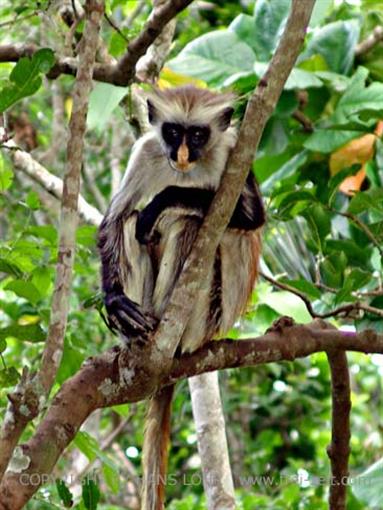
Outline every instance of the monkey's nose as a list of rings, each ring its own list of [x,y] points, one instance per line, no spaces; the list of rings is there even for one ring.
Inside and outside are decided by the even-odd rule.
[[[187,145],[184,139],[183,141],[179,148],[178,147],[177,156],[177,167],[182,171],[187,171],[191,165],[189,162],[189,150]]]

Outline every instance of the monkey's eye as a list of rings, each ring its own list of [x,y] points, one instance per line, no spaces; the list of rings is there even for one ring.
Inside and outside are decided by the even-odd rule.
[[[164,123],[162,127],[162,134],[164,139],[167,144],[172,145],[181,141],[183,136],[183,129],[181,125],[170,123]]]
[[[189,129],[188,134],[188,139],[193,146],[198,147],[202,147],[208,141],[209,135],[209,128],[207,127],[194,127]]]

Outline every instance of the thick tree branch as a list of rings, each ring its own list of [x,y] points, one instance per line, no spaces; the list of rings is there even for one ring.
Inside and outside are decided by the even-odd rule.
[[[146,398],[158,388],[151,372],[156,368],[148,364],[145,354],[138,356],[129,355],[130,366],[120,363],[119,359],[125,352],[115,348],[102,355],[87,361],[76,375],[66,381],[54,399],[33,437],[20,448],[19,457],[23,462],[13,469],[7,472],[0,487],[0,510],[19,510],[25,504],[44,481],[43,475],[51,472],[57,460],[73,438],[81,425],[91,412],[98,408],[130,402],[135,402]],[[332,355],[341,350],[383,354],[383,336],[371,330],[351,334],[347,332],[336,330],[321,321],[315,321],[308,326],[295,325],[270,331],[256,339],[239,341],[228,340],[212,341],[198,351],[174,360],[170,372],[165,377],[161,385],[170,384],[184,378],[219,369],[247,366],[284,360],[289,361],[318,352],[327,352]]]
[[[331,443],[328,448],[327,452],[331,462],[331,470],[332,474],[330,487],[329,510],[346,510],[346,501],[349,471],[348,470],[348,461],[350,450],[350,412],[351,408],[350,387],[350,380],[346,353],[343,351],[337,351],[327,354],[331,372],[332,390],[332,436]]]
[[[266,72],[249,101],[240,130],[237,143],[227,163],[227,169],[209,212],[201,228],[190,256],[186,262],[159,327],[156,337],[156,345],[160,352],[161,357],[171,360],[173,356],[193,308],[196,297],[196,292],[205,278],[205,270],[214,256],[216,249],[229,221],[243,187],[264,127],[276,104],[301,48],[315,0],[293,0],[290,14],[282,38]]]
[[[93,79],[98,81],[110,83],[120,86],[127,86],[133,81],[135,74],[135,67],[138,61],[145,53],[149,47],[161,33],[166,24],[171,20],[181,11],[187,7],[193,0],[168,0],[167,2],[154,10],[152,15],[139,35],[128,44],[127,50],[123,57],[115,64],[95,64],[93,70]],[[27,45],[4,45],[0,46],[0,62],[15,62],[24,56],[32,56],[39,48],[34,45],[29,44]],[[76,75],[78,63],[76,58],[63,58],[57,57],[55,64],[48,74],[48,77],[53,79],[62,74]]]

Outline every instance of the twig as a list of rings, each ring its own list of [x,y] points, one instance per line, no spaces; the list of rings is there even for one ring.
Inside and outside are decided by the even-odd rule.
[[[136,77],[142,81],[154,83],[158,76],[161,70],[169,52],[173,38],[176,26],[176,20],[172,19],[163,29],[161,33],[136,64]],[[154,0],[154,8],[149,19],[153,17],[161,6],[165,4],[166,0]]]
[[[31,18],[39,14],[36,12],[32,12],[34,13],[31,13],[21,17],[18,15],[15,16],[12,20],[8,20],[1,23],[0,24],[0,28],[3,28],[7,26],[15,24],[17,22],[21,22]]]
[[[104,13],[104,16],[107,21],[112,28],[128,43],[129,43],[129,38],[127,37],[126,36],[116,24],[111,17],[106,14],[108,13]]]
[[[383,26],[378,25],[374,29],[372,33],[364,40],[359,43],[356,47],[355,52],[355,56],[360,56],[370,51],[376,45],[383,40]]]
[[[299,122],[302,125],[305,132],[310,133],[314,131],[314,127],[312,122],[303,112],[298,109],[292,114],[293,118]]]
[[[351,213],[342,212],[330,207],[327,208],[334,213],[344,217],[348,219],[354,223],[359,229],[363,231],[370,240],[378,250],[382,258],[383,256],[383,248],[379,242],[371,231],[366,224],[361,221],[357,216]]]
[[[314,310],[310,301],[304,293],[293,287],[285,283],[280,282],[268,276],[262,272],[260,272],[260,276],[273,285],[281,289],[292,293],[299,297],[304,303],[308,311],[312,318],[324,319],[341,315],[347,316],[356,311],[364,311],[383,317],[383,310],[360,302],[356,302],[341,306],[325,313],[319,313]],[[337,292],[335,288],[333,292]]]
[[[105,199],[96,184],[94,178],[91,174],[87,165],[85,163],[82,168],[82,173],[84,180],[84,182],[88,190],[91,194],[100,212],[104,214],[107,208],[107,204]]]
[[[351,409],[350,386],[350,380],[346,353],[342,351],[327,353],[328,361],[330,366],[332,386],[332,436],[331,443],[327,449],[327,452],[331,462],[331,470],[332,474],[330,486],[329,506],[330,510],[346,510],[346,501],[349,471],[348,468],[348,461],[350,450],[350,413]]]
[[[67,148],[67,169],[64,179],[60,225],[59,229],[60,233],[55,285],[52,298],[51,313],[51,319],[48,330],[48,334],[43,353],[39,377],[45,393],[49,393],[58,369],[61,359],[69,305],[69,298],[75,250],[75,240],[78,217],[78,203],[80,184],[80,175],[83,158],[84,140],[88,107],[88,99],[92,84],[92,73],[96,55],[99,32],[104,8],[104,0],[87,0],[85,9],[86,13],[86,20],[83,38],[83,43],[80,48],[78,70],[73,91],[73,108],[69,126],[69,138]]]
[[[36,182],[40,184],[45,190],[57,199],[61,200],[63,191],[63,180],[52,174],[32,157],[29,153],[24,151],[16,146],[14,142],[10,140],[5,144],[3,144],[2,148],[9,152],[16,169],[19,169],[30,177]],[[98,210],[91,205],[80,195],[78,202],[78,214],[84,221],[97,226],[101,223],[102,215]]]

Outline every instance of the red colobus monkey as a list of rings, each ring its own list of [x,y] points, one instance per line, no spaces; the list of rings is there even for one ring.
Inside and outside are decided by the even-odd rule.
[[[149,120],[153,129],[136,142],[118,193],[113,198],[99,230],[99,246],[102,263],[102,285],[110,329],[118,332],[126,344],[144,339],[152,332],[161,317],[202,222],[220,182],[229,152],[236,143],[236,131],[231,126],[233,95],[220,94],[190,86],[153,91],[148,100]],[[230,329],[238,316],[244,311],[257,276],[261,246],[260,228],[265,220],[263,204],[251,171],[229,224],[216,251],[214,263],[206,269],[206,284],[200,289],[193,312],[183,334],[180,345],[181,352],[192,352],[219,333],[223,334]],[[170,421],[170,410],[173,387],[162,389],[151,401],[146,424],[143,461],[144,481],[142,510],[159,510],[163,508],[164,488],[162,483],[166,468]]]

